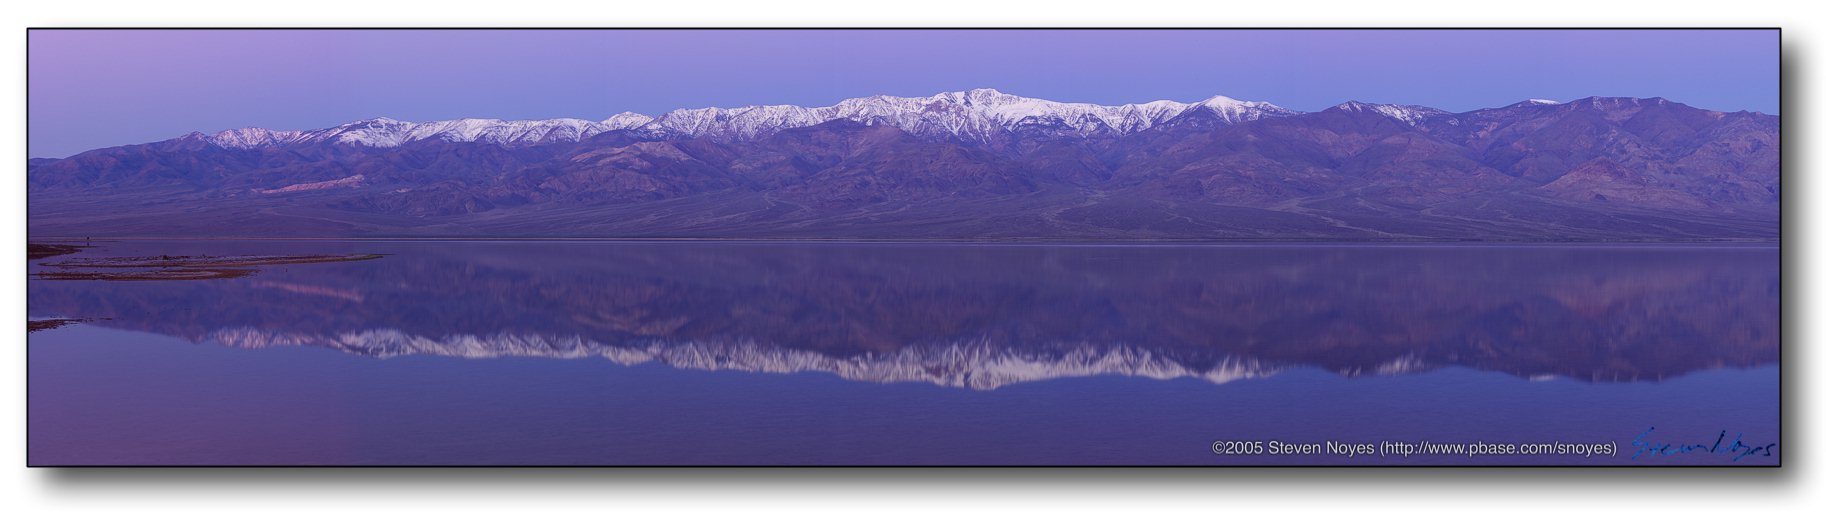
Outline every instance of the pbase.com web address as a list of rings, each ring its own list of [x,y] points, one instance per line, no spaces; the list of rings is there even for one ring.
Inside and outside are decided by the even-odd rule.
[[[1212,443],[1211,450],[1218,455],[1319,456],[1403,458],[1414,457],[1549,456],[1600,457],[1615,457],[1619,448],[1615,442],[1600,443],[1552,442],[1533,443],[1398,441],[1362,442],[1329,441],[1305,443],[1270,440],[1251,440],[1237,441],[1219,440]]]

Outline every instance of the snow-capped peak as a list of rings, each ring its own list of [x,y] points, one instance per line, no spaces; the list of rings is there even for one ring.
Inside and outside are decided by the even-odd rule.
[[[1529,99],[1524,101],[1518,102],[1506,106],[1502,108],[1536,107],[1561,105],[1562,103],[1554,100],[1540,99]]]
[[[1233,124],[1242,122],[1251,121],[1265,117],[1278,117],[1296,115],[1298,112],[1265,102],[1245,101],[1219,95],[1205,100],[1196,104],[1217,114],[1226,121]]]
[[[609,130],[630,129],[649,123],[654,119],[650,116],[632,112],[623,112],[610,117],[600,123]]]
[[[1430,117],[1450,115],[1450,113],[1442,110],[1423,106],[1368,103],[1355,101],[1349,101],[1332,108],[1352,112],[1372,112],[1401,122],[1411,126],[1416,125]]]
[[[830,119],[813,109],[791,105],[771,105],[728,108],[711,107],[707,108],[680,109],[668,112],[637,129],[656,137],[706,137],[736,139],[751,139],[773,134],[781,130],[818,124]]]
[[[247,148],[263,146],[287,144],[298,141],[303,132],[295,131],[282,131],[256,127],[248,127],[223,131],[207,137],[208,141],[218,146],[233,148]]]

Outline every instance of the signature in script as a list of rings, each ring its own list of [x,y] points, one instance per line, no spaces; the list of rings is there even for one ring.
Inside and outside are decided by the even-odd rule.
[[[1759,445],[1744,443],[1743,434],[1739,433],[1727,443],[1726,439],[1729,434],[1727,430],[1721,430],[1716,439],[1692,443],[1676,442],[1664,442],[1649,439],[1656,429],[1650,427],[1632,441],[1631,445],[1637,448],[1631,460],[1646,456],[1650,457],[1700,453],[1732,456],[1731,461],[1739,461],[1747,457],[1756,456],[1768,457],[1773,455],[1777,443],[1770,443]]]

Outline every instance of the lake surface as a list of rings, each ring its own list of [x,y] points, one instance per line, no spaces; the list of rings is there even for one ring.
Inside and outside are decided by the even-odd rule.
[[[29,462],[34,465],[151,464],[623,465],[674,464],[1016,464],[1224,465],[1335,464],[1771,465],[1780,463],[1780,252],[1773,246],[1006,245],[843,243],[320,241],[130,241],[32,263],[97,256],[386,253],[379,260],[274,266],[243,278],[193,281],[29,281],[28,309],[32,318],[77,317],[91,321],[29,334]],[[1446,443],[1607,445],[1615,454],[1389,455],[1390,443]],[[1378,453],[1350,456],[1325,444],[1318,453],[1255,453],[1327,442],[1375,446]]]

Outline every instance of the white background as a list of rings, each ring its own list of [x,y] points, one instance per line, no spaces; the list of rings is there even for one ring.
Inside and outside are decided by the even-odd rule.
[[[1,239],[17,242],[25,238],[25,27],[98,26],[1094,26],[1293,27],[1533,26],[1538,27],[1780,27],[1784,29],[1785,340],[1785,468],[1768,470],[1438,469],[1239,469],[1053,470],[941,469],[831,470],[285,469],[201,470],[163,469],[74,471],[24,468],[24,372],[24,250],[0,251],[12,271],[0,273],[9,333],[0,340],[0,409],[8,420],[0,422],[0,501],[21,504],[25,509],[284,510],[394,509],[423,506],[446,510],[586,509],[695,506],[727,508],[941,510],[960,506],[1019,509],[1273,509],[1296,508],[1506,510],[1617,508],[1648,510],[1826,509],[1821,448],[1812,442],[1820,400],[1818,329],[1823,307],[1812,299],[1821,281],[1808,265],[1817,248],[1820,210],[1809,199],[1826,198],[1814,173],[1813,149],[1826,146],[1811,126],[1822,108],[1812,98],[1825,25],[1807,3],[1744,0],[1621,2],[1539,0],[1524,2],[1346,0],[1238,2],[1129,0],[998,3],[982,0],[868,1],[653,1],[631,4],[534,0],[389,3],[373,0],[321,0],[262,3],[243,1],[76,1],[11,3],[0,14],[10,31],[0,65],[8,75],[0,132],[0,158],[11,177],[0,179]]]

